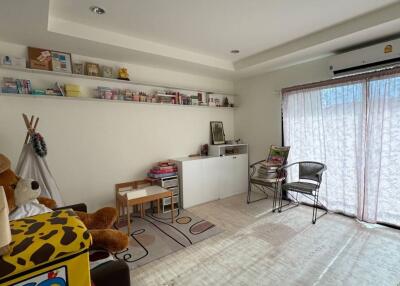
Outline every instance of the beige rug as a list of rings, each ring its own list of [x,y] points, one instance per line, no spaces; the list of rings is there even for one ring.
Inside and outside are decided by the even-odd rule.
[[[171,217],[170,213],[162,214],[156,214],[148,213],[142,218],[138,216],[133,216],[131,227],[131,232],[129,246],[127,249],[114,255],[117,259],[124,260],[131,268],[138,267],[165,256],[190,246],[200,241],[204,240],[223,231],[213,224],[194,215],[188,211],[182,210],[177,210],[175,216],[174,223],[171,223]],[[118,225],[118,229],[124,232],[127,231],[126,221]]]

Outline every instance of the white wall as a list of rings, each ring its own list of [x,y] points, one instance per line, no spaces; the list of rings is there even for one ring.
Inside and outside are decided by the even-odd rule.
[[[254,77],[238,80],[235,83],[235,91],[238,96],[235,98],[235,102],[240,106],[235,112],[235,137],[243,140],[249,144],[250,148],[250,162],[252,162],[263,159],[267,154],[268,149],[271,144],[281,145],[281,96],[280,92],[282,88],[301,84],[329,79],[328,58],[319,60],[264,74]]]
[[[200,145],[209,142],[209,122],[215,120],[223,121],[227,138],[234,138],[234,110],[210,108],[140,104],[133,103],[53,99],[0,96],[0,152],[9,156],[15,166],[21,150],[26,131],[21,117],[21,113],[33,114],[40,117],[40,121],[38,131],[44,135],[49,149],[47,159],[66,203],[86,202],[91,210],[106,205],[114,205],[114,183],[142,178],[153,163],[165,159],[185,156],[197,152]],[[233,90],[233,82],[140,66],[128,65],[132,77],[142,81],[188,87],[219,90],[229,92]],[[44,87],[56,81],[65,82],[65,78],[49,77],[0,69],[0,77],[7,76],[31,79],[34,87]],[[0,42],[0,54],[8,54],[16,56],[24,55],[25,47]],[[72,78],[70,82],[77,82],[82,86],[85,93],[103,82]],[[122,85],[108,83],[107,86],[117,87]],[[102,60],[92,59],[97,63]]]

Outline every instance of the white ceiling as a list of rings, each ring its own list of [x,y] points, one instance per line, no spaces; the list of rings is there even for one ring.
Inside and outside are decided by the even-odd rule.
[[[271,0],[148,0],[121,0],[117,1],[103,0],[83,0],[79,1],[63,0],[55,0],[51,15],[68,21],[80,23],[117,33],[195,52],[230,61],[240,59],[310,34],[395,2],[395,0]],[[96,16],[87,8],[94,4],[103,7],[107,12],[102,16]],[[242,52],[235,57],[229,53],[233,49],[238,49]]]
[[[400,3],[396,0],[219,0],[79,0],[37,0],[33,1],[17,0],[1,0],[0,5],[0,39],[17,43],[69,50],[74,53],[122,61],[133,62],[222,77],[257,73],[328,55],[337,50],[400,32]],[[89,7],[95,5],[106,9],[106,14],[99,16],[89,11]],[[228,52],[233,49],[238,49],[242,52],[236,56]]]

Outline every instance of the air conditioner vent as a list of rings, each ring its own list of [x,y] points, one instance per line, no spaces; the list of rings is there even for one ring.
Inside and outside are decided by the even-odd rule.
[[[332,73],[333,78],[334,77],[355,74],[392,66],[400,64],[400,39],[392,41],[378,44],[368,47],[341,54],[334,56],[329,64],[329,69]]]

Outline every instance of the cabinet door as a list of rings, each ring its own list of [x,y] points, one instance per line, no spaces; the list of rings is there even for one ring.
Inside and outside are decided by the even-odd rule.
[[[208,158],[206,159],[196,160],[184,162],[182,165],[182,185],[183,207],[188,208],[200,204],[219,199],[219,175],[218,158]]]
[[[220,167],[218,171],[220,177],[219,190],[219,197],[222,199],[230,196],[234,194],[235,184],[235,167],[234,160],[233,156],[225,156],[219,158],[219,163]]]
[[[234,162],[235,186],[234,184],[233,194],[238,194],[240,193],[247,192],[248,188],[248,155],[246,154],[238,154],[240,155],[235,155]]]
[[[248,187],[248,158],[247,154],[240,154],[236,155],[226,156],[220,158],[222,165],[219,173],[221,177],[220,184],[220,199],[224,198],[241,193],[246,192]]]
[[[214,158],[210,158],[203,160],[203,172],[202,170],[204,183],[202,192],[203,198],[203,202],[207,202],[217,200],[219,199],[220,195],[219,196],[221,181],[221,161],[219,157]]]
[[[204,182],[202,174],[201,162],[197,161],[189,161],[185,162],[182,162],[182,174],[181,179],[182,189],[181,191],[183,204],[183,208],[188,208],[197,204],[198,204],[198,201],[201,201],[201,195],[203,188],[203,182]]]

